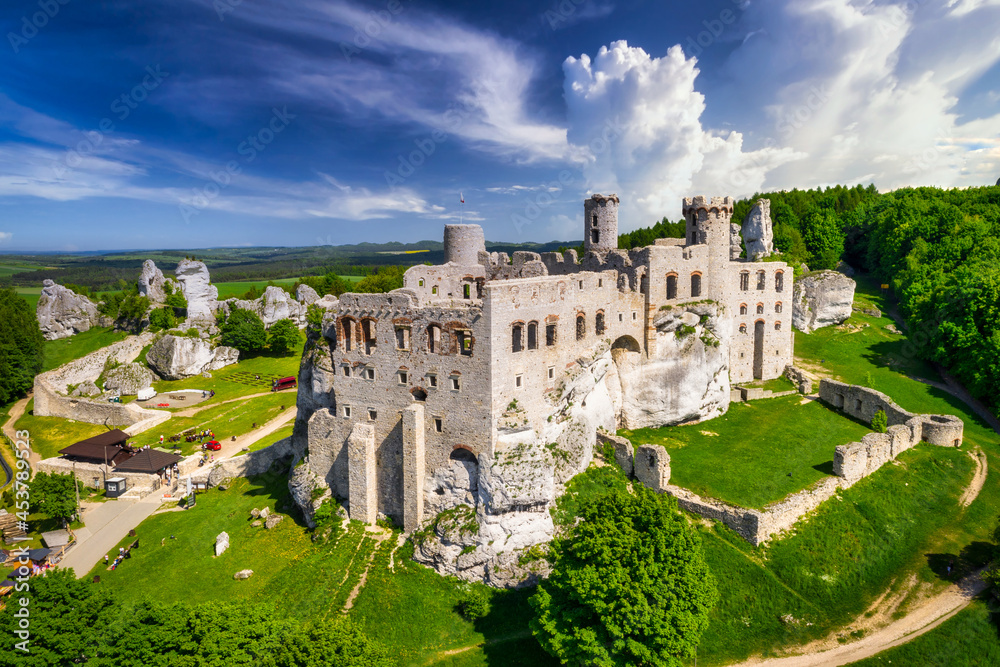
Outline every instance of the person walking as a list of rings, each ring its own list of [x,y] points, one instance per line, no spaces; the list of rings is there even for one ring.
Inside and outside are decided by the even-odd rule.
[[[105,554],[104,557],[104,564],[107,565],[109,561],[109,557],[108,554]]]
[[[160,435],[159,438],[160,445],[162,446],[162,445],[164,441],[164,436],[162,435]]]

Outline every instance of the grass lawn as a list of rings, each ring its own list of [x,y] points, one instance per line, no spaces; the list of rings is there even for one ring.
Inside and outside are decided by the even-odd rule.
[[[242,297],[252,286],[256,286],[262,293],[265,290],[269,282],[283,286],[290,286],[295,284],[300,279],[294,278],[286,278],[286,279],[247,281],[241,281],[218,283],[212,283],[219,289],[219,299],[222,300],[235,297]],[[340,276],[341,279],[350,284],[353,284],[362,280],[363,276]]]
[[[249,446],[250,451],[256,451],[267,447],[285,438],[291,437],[294,427],[294,419],[288,423],[275,431],[272,434],[261,439]],[[243,452],[241,452],[235,456],[243,455]]]
[[[659,444],[666,447],[671,458],[671,482],[700,494],[750,508],[761,508],[832,474],[835,446],[860,440],[870,429],[839,414],[818,401],[810,401],[803,405],[801,396],[794,395],[745,403],[733,403],[725,416],[699,424],[619,432],[636,444]]]
[[[740,386],[749,387],[757,387],[777,393],[781,392],[798,390],[796,385],[783,375],[780,377],[765,381],[756,381],[748,383],[741,383]]]
[[[852,663],[853,667],[880,667],[890,665],[897,667],[985,667],[1000,664],[1000,638],[997,625],[996,614],[992,613],[985,602],[975,600],[971,605],[930,632],[903,645],[886,651],[863,661]]]
[[[85,332],[79,333],[71,337],[44,342],[44,357],[43,372],[51,370],[126,338],[128,334],[109,328],[93,328]]]
[[[30,435],[30,447],[43,459],[58,456],[58,450],[84,439],[97,435],[109,429],[103,425],[78,422],[57,417],[37,417],[33,415],[33,399],[28,402],[24,415],[15,424],[16,430],[27,430]]]

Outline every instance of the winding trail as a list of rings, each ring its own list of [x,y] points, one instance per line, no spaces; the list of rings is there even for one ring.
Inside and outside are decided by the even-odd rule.
[[[23,415],[31,396],[31,394],[13,404],[9,412],[9,418],[3,426],[3,433],[12,441],[17,441],[16,434],[15,424]],[[35,469],[37,464],[41,459],[39,455],[35,453],[33,449],[29,449],[30,452],[29,459],[32,469]]]
[[[978,496],[984,485],[988,472],[988,466],[986,454],[980,450],[968,452],[968,455],[973,458],[976,463],[976,471],[970,484],[961,497],[959,502],[964,507],[968,507]]]
[[[915,607],[904,617],[855,642],[840,645],[837,633],[804,647],[806,653],[782,658],[762,659],[756,658],[730,667],[837,667],[871,657],[886,650],[907,642],[935,628],[959,612],[976,596],[983,592],[988,585],[979,577],[980,571],[969,575],[937,595],[927,599]]]

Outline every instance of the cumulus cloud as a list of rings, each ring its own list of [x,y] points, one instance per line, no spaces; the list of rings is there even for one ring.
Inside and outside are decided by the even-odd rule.
[[[744,195],[760,187],[768,170],[802,156],[784,147],[767,147],[748,152],[743,149],[743,135],[736,131],[721,133],[704,128],[700,119],[705,109],[705,97],[694,88],[698,72],[695,58],[686,58],[680,46],[674,46],[661,58],[652,57],[641,48],[631,47],[623,40],[601,48],[596,57],[568,58],[564,64],[569,141],[586,153],[584,173],[588,188],[605,192],[616,191],[624,200],[620,215],[624,228],[648,225],[665,214],[679,218],[680,199],[693,193]]]

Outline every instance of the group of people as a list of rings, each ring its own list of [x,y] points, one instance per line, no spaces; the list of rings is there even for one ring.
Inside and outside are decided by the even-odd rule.
[[[210,390],[208,391],[202,391],[202,399],[211,398],[215,397],[215,392],[214,390]]]
[[[131,558],[130,550],[120,546],[118,556],[112,561],[109,569],[114,571],[119,564],[126,558]],[[108,565],[109,561],[109,556],[105,553],[104,560],[105,565]]]

